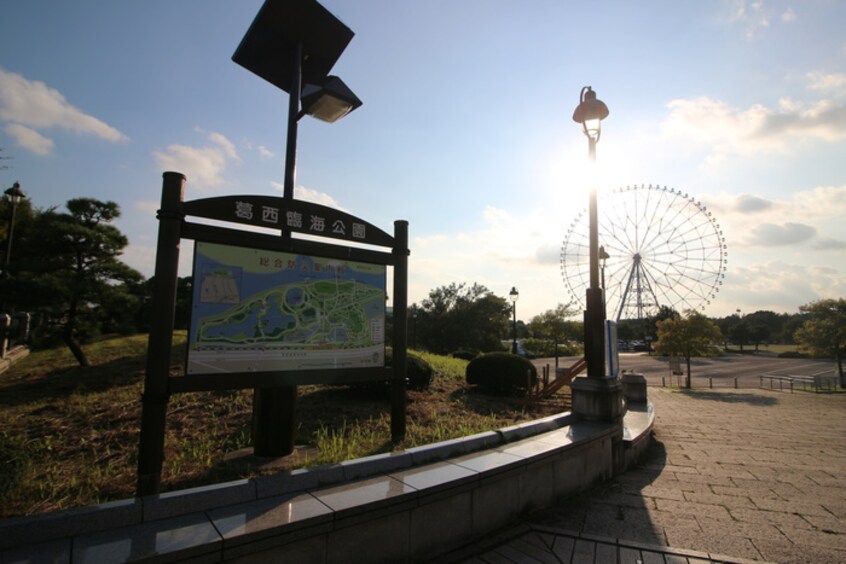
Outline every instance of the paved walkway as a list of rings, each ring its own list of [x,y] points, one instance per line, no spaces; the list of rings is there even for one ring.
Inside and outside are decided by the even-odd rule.
[[[456,561],[477,563],[512,562],[743,562],[750,561],[826,563],[846,562],[846,394],[783,393],[778,391],[743,389],[678,391],[649,387],[649,396],[656,408],[655,441],[647,459],[642,464],[580,496],[528,517],[525,521],[454,555]]]

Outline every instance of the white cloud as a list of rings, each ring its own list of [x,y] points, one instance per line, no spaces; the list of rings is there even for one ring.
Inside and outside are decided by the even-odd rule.
[[[230,161],[241,161],[234,146],[226,137],[219,133],[213,132],[208,134],[208,139],[213,143],[202,147],[197,147],[175,144],[168,146],[165,151],[154,151],[153,154],[157,161],[160,168],[164,170],[175,171],[185,174],[192,185],[200,187],[215,187],[220,185],[224,182],[223,173]]]
[[[675,99],[666,104],[670,112],[663,124],[663,134],[669,138],[686,140],[710,148],[709,162],[713,164],[719,162],[732,155],[748,155],[758,153],[783,153],[788,151],[797,143],[813,140],[833,141],[846,138],[846,104],[841,100],[821,100],[812,104],[802,104],[787,98],[780,100],[778,108],[769,108],[759,103],[745,109],[733,107],[724,102],[706,97],[691,99]]]
[[[846,186],[837,187],[827,186],[797,192],[784,199],[771,199],[745,194],[738,195],[723,193],[707,195],[701,199],[713,213],[726,232],[735,234],[728,237],[729,248],[743,249],[748,247],[797,246],[799,250],[825,251],[837,249],[846,235],[841,219],[846,215]]]
[[[792,8],[788,8],[780,16],[782,22],[787,23],[792,23],[798,19],[796,12]]]
[[[263,158],[265,158],[270,159],[274,157],[274,153],[269,149],[266,147],[262,145],[261,144],[258,148],[259,155]]]
[[[842,73],[826,73],[819,71],[808,72],[806,76],[808,80],[808,86],[811,90],[822,91],[833,91],[841,93],[846,89],[846,74]]]
[[[0,121],[11,122],[7,127],[16,126],[15,133],[10,133],[20,145],[39,154],[48,154],[52,148],[52,141],[34,130],[61,128],[77,134],[92,135],[108,141],[117,142],[127,140],[126,136],[117,129],[71,105],[60,92],[39,81],[31,81],[20,75],[0,69]]]
[[[728,21],[733,24],[742,26],[746,37],[751,40],[755,39],[761,30],[769,29],[774,22],[788,24],[795,22],[798,18],[797,13],[790,7],[782,10],[760,0],[732,0],[728,1],[729,12]]]
[[[10,123],[3,130],[13,138],[18,145],[38,155],[46,156],[50,154],[54,147],[54,142],[31,128],[15,123]]]
[[[780,225],[765,223],[754,226],[750,231],[747,241],[747,245],[764,246],[781,246],[798,244],[808,240],[815,236],[818,231],[812,226],[792,222],[788,222]]]
[[[812,244],[812,246],[815,250],[826,251],[836,250],[837,251],[846,250],[846,240],[843,240],[831,238],[821,238]]]
[[[331,196],[323,192],[300,186],[295,186],[294,193],[294,198],[300,200],[312,202],[344,211],[350,212],[342,206]],[[282,195],[284,194],[284,185],[279,182],[271,181],[271,187]]]
[[[733,309],[741,304],[751,310],[770,310],[778,312],[797,312],[799,306],[820,299],[846,295],[846,282],[841,273],[830,267],[810,266],[778,260],[754,263],[747,265],[730,270],[720,295],[721,311],[708,312],[709,315],[726,315],[733,313]]]
[[[228,158],[235,160],[240,160],[234,145],[223,135],[217,132],[211,132],[208,136],[210,140],[218,145],[224,152]]]

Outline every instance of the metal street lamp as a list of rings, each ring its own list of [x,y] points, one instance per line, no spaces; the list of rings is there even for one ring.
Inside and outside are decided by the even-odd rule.
[[[590,285],[586,292],[586,305],[584,329],[585,355],[587,366],[587,374],[589,378],[601,378],[605,377],[604,356],[604,328],[605,316],[603,291],[599,284],[599,253],[596,185],[592,184],[590,188],[589,221]],[[580,102],[573,115],[573,120],[581,124],[589,143],[589,156],[592,167],[595,163],[596,146],[601,134],[601,121],[609,115],[608,107],[597,98],[595,93],[589,85],[581,90]]]
[[[295,170],[298,122],[305,114],[332,123],[363,104],[338,77],[328,74],[354,35],[350,29],[315,0],[266,0],[232,57],[233,61],[289,94],[283,197],[287,200],[294,199]],[[254,389],[254,453],[259,456],[284,456],[293,453],[296,427],[296,408],[297,386],[292,385]],[[281,235],[286,238],[291,233],[283,231]]]
[[[25,194],[22,190],[19,182],[15,182],[12,187],[4,191],[4,193],[10,202],[11,206],[11,212],[8,232],[6,253],[4,267],[4,275],[8,277],[13,237],[14,227],[16,216],[16,209],[21,200],[25,198]]]
[[[601,285],[603,292],[606,290],[605,275],[605,270],[607,259],[611,257],[605,250],[604,246],[599,246],[599,255],[601,275]]]
[[[516,303],[519,297],[519,293],[516,288],[517,287],[513,287],[509,293],[509,297],[512,303],[513,322],[512,329],[512,353],[517,355],[517,331],[516,308]]]
[[[284,185],[283,198],[293,199],[298,120],[306,114],[331,123],[363,104],[338,77],[328,74],[354,35],[350,29],[315,0],[280,1],[266,0],[232,57],[233,61],[288,93],[289,97]]]

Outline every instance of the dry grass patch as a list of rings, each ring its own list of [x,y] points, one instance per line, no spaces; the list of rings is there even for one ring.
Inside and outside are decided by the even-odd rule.
[[[135,489],[138,441],[147,336],[137,336],[105,339],[86,348],[95,366],[80,369],[65,348],[35,352],[0,376],[0,518],[44,512],[132,497]],[[391,450],[389,388],[377,385],[357,386],[303,386],[299,387],[297,444],[305,448],[269,467],[253,457],[231,457],[251,445],[252,390],[176,394],[169,403],[162,483],[166,491],[249,477],[296,467],[312,467]],[[536,405],[527,405],[521,398],[487,395],[467,386],[464,381],[465,361],[420,353],[435,368],[436,375],[429,390],[408,392],[407,439],[399,448],[417,446],[511,425],[569,409],[569,397],[562,395]],[[174,374],[183,370],[185,333],[178,333],[173,358]]]

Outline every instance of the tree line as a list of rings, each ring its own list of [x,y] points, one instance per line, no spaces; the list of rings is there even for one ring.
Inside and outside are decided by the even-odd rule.
[[[91,364],[82,345],[104,334],[148,331],[152,304],[152,281],[119,260],[128,240],[113,223],[121,216],[117,203],[82,197],[67,201],[64,211],[57,208],[35,209],[26,198],[17,204],[13,247],[0,281],[0,294],[5,311],[26,311],[33,315],[32,337],[34,346],[52,346],[62,341],[82,366]],[[430,290],[428,297],[410,306],[408,319],[409,343],[413,347],[441,354],[502,351],[515,330],[518,339],[554,343],[581,342],[583,335],[581,312],[572,306],[563,304],[512,326],[512,304],[480,284],[452,283]],[[846,300],[823,300],[802,306],[797,314],[758,311],[709,320],[718,331],[708,338],[720,340],[725,348],[759,347],[771,343],[800,343],[812,351],[840,360],[846,347]],[[657,342],[662,322],[691,318],[664,306],[653,316],[643,320],[622,320],[618,325],[618,338],[624,341]],[[176,328],[187,328],[192,296],[192,279],[188,277],[178,279]],[[9,218],[9,202],[0,201],[0,218]],[[0,240],[8,241],[8,222],[0,222]]]
[[[118,203],[88,198],[78,198],[67,201],[64,211],[54,207],[42,210],[33,208],[29,200],[23,199],[17,204],[13,243],[0,283],[3,309],[7,312],[26,312],[32,315],[31,342],[35,347],[44,347],[64,343],[83,367],[91,364],[83,345],[104,334],[129,334],[148,330],[151,310],[151,280],[145,280],[143,275],[119,260],[129,239],[112,223],[121,216]],[[179,280],[182,310],[190,304],[190,279]],[[9,202],[0,203],[0,218],[9,217]],[[8,243],[8,223],[0,228],[0,239]],[[183,329],[187,323],[187,310],[180,317]]]

